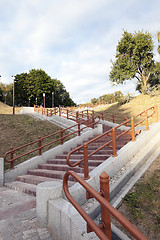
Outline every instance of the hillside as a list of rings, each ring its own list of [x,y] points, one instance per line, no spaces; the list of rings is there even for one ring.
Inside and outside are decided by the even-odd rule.
[[[8,106],[8,105],[1,102],[0,103],[0,114],[13,114],[13,107]],[[22,109],[20,107],[15,107],[15,113],[17,113]]]
[[[159,109],[160,101],[160,96],[156,96],[152,97],[148,95],[142,95],[142,94],[134,98],[129,102],[125,104],[122,105],[118,103],[110,104],[106,105],[103,107],[97,109],[96,111],[102,112],[104,113],[104,117],[107,121],[108,117],[108,114],[113,114],[118,115],[122,118],[121,123],[123,119],[124,121],[124,117],[130,118],[133,116],[135,116],[145,110],[155,105],[158,105],[159,115],[160,118],[160,107]]]

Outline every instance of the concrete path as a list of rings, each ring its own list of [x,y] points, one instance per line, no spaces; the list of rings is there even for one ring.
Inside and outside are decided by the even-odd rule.
[[[36,208],[35,210],[36,202],[36,198],[27,194],[18,192],[14,190],[5,187],[1,187],[0,190],[0,240],[21,240],[25,239],[32,240],[54,240],[47,228],[41,228],[38,223],[36,217]]]

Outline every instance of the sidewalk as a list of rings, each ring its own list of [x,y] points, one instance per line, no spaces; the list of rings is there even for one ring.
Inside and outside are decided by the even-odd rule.
[[[21,240],[25,239],[32,240],[54,240],[47,228],[41,228],[38,223],[36,217],[36,208],[35,210],[36,202],[36,198],[27,194],[18,192],[14,190],[5,187],[1,187],[0,190],[0,240]]]

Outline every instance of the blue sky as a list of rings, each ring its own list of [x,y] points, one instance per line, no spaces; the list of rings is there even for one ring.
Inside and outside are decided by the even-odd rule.
[[[109,81],[109,73],[111,69],[111,58],[113,61],[116,51],[116,46],[121,37],[124,29],[130,32],[142,30],[151,32],[156,46],[157,42],[155,35],[160,29],[160,1],[158,0],[95,0],[0,0],[0,7],[1,11],[0,18],[0,68],[1,82],[8,84],[12,82],[11,76],[25,72],[27,72],[32,69],[43,69],[50,77],[59,79],[63,83],[73,100],[77,103],[89,102],[92,98],[120,90],[124,93],[135,93],[135,84],[127,81],[126,84],[113,87]],[[155,45],[155,59],[159,60],[156,50]]]

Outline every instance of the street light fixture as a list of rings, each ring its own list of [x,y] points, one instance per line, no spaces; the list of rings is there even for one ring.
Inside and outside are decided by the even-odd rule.
[[[15,107],[14,100],[15,96],[14,98],[15,93],[14,84],[15,76],[12,76],[13,82],[13,114],[15,114]]]
[[[4,94],[5,98],[5,102],[4,102],[6,105],[6,101],[7,93]]]
[[[44,109],[45,107],[45,93],[43,93],[44,105]]]

